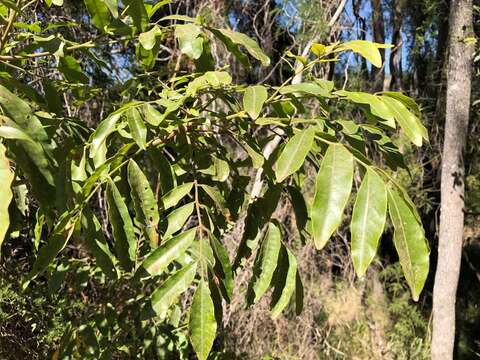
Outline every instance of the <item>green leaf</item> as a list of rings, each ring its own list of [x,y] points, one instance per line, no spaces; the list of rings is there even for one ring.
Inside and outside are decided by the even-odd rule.
[[[132,264],[136,258],[136,239],[133,226],[133,223],[124,200],[117,187],[113,181],[109,179],[106,194],[108,206],[108,215],[112,228],[112,232],[116,253],[121,265],[128,271],[132,269]]]
[[[276,268],[281,246],[281,233],[279,228],[274,223],[270,222],[268,228],[265,238],[263,241],[258,260],[260,262],[255,265],[258,269],[258,275],[254,280],[252,288],[255,294],[253,302],[256,303],[269,288]]]
[[[203,38],[200,36],[202,32],[199,26],[191,23],[187,23],[189,24],[177,25],[175,29],[175,36],[179,43],[179,47],[182,53],[188,56],[193,59],[199,59],[203,51]]]
[[[402,195],[392,189],[388,189],[388,206],[390,218],[394,227],[394,244],[398,254],[405,278],[411,290],[414,301],[418,301],[421,292],[424,286],[429,270],[429,251],[424,234],[423,226],[417,220],[409,205]]]
[[[210,234],[211,243],[211,247],[213,251],[215,259],[215,263],[214,270],[215,274],[221,281],[222,286],[220,288],[226,301],[230,303],[233,293],[233,289],[234,285],[233,280],[233,274],[227,251],[221,242],[212,234]]]
[[[8,8],[16,11],[17,12],[21,11],[14,0],[0,0],[0,3],[7,7]]]
[[[148,50],[152,50],[154,47],[156,43],[156,38],[162,34],[161,30],[158,25],[155,25],[148,31],[140,34],[138,38],[140,43],[144,49]]]
[[[386,220],[387,204],[387,192],[385,184],[381,177],[373,169],[367,168],[367,170],[357,194],[356,200],[353,209],[351,225],[351,236],[352,258],[354,267],[358,276],[362,277],[375,256],[380,238],[382,234]]]
[[[367,93],[361,92],[351,92],[342,90],[335,93],[344,96],[351,101],[362,104],[368,104],[370,107],[370,111],[372,114],[385,120],[385,125],[395,128],[394,115],[390,110],[388,106],[383,102],[381,97]]]
[[[287,190],[290,196],[291,202],[295,216],[297,228],[300,234],[301,234],[305,227],[308,220],[308,212],[306,203],[303,195],[301,191],[297,187],[293,186],[287,186]]]
[[[164,121],[164,116],[156,109],[151,105],[147,103],[146,102],[142,108],[145,121],[147,121],[150,125],[155,126],[157,126]]]
[[[179,201],[183,199],[192,189],[193,185],[193,182],[188,182],[190,183],[185,183],[178,186],[173,189],[164,195],[161,199],[164,209],[166,210],[172,207],[177,205]]]
[[[333,233],[340,224],[342,219],[344,210],[348,200],[351,191],[353,176],[353,156],[342,144],[333,144],[328,147],[316,179],[315,194],[311,210],[311,215],[314,241],[317,249],[323,248]]]
[[[58,66],[58,70],[62,72],[66,80],[70,82],[75,83],[88,84],[89,80],[88,76],[83,72],[79,63],[74,57],[68,55],[60,58]]]
[[[1,246],[5,238],[8,229],[10,224],[9,212],[8,209],[13,196],[11,188],[12,183],[14,179],[14,173],[10,167],[10,163],[6,155],[6,149],[1,142],[0,145],[0,254],[1,252]]]
[[[223,33],[216,29],[210,28],[209,29],[212,33],[216,37],[226,46],[227,50],[231,52],[240,62],[243,65],[248,68],[251,68],[251,65],[247,55],[244,54],[240,49],[239,45],[233,42],[229,37],[224,35]]]
[[[6,115],[13,120],[14,124],[8,124],[8,125],[19,128],[27,134],[33,139],[40,142],[48,142],[50,138],[38,117],[34,115],[32,110],[28,103],[11,92],[6,88],[0,84],[0,105],[5,112]]]
[[[243,101],[243,106],[245,111],[249,114],[252,119],[257,119],[261,112],[263,106],[268,97],[267,89],[264,86],[258,85],[256,86],[251,86],[246,89],[244,94]]]
[[[132,136],[135,142],[136,142],[140,149],[145,150],[146,148],[146,144],[147,130],[144,122],[139,112],[136,107],[130,107],[126,112],[127,119],[129,128]]]
[[[294,254],[288,249],[284,248],[282,254],[280,263],[278,266],[277,275],[275,281],[275,288],[272,296],[271,311],[271,316],[273,319],[277,318],[289,303],[296,288],[297,282],[297,261]]]
[[[327,97],[331,97],[330,92],[325,86],[322,86],[317,83],[309,82],[302,83],[289,85],[279,88],[279,92],[282,94],[301,93],[310,94],[308,95]]]
[[[194,209],[194,202],[191,202],[176,209],[170,213],[167,217],[167,224],[168,222],[167,229],[162,237],[167,240],[168,238],[183,227],[188,219],[191,215]]]
[[[123,2],[125,6],[126,12],[132,19],[133,23],[136,28],[138,32],[144,32],[149,22],[149,17],[147,12],[145,6],[144,0],[124,0]]]
[[[252,163],[253,167],[257,169],[262,167],[264,163],[265,159],[262,154],[247,143],[244,143],[244,147],[251,159],[252,159]]]
[[[159,240],[157,229],[160,218],[159,217],[158,205],[155,196],[145,175],[136,162],[132,159],[130,159],[127,168],[129,185],[132,191],[131,196],[133,200],[136,214],[143,226],[143,229],[152,247],[157,247]]]
[[[0,126],[0,137],[2,138],[14,140],[21,140],[33,142],[35,141],[27,134],[21,130],[20,129],[9,126]]]
[[[94,163],[96,168],[103,164],[106,160],[107,149],[106,142],[109,135],[116,131],[116,125],[122,114],[123,113],[114,113],[109,115],[106,119],[101,122],[96,129],[92,134],[90,138],[91,148],[90,146],[89,157],[94,159]]]
[[[103,0],[103,1],[108,8],[110,12],[115,19],[118,18],[119,13],[118,12],[118,1],[116,0]]]
[[[222,159],[215,157],[214,158],[215,174],[216,175],[211,178],[214,180],[219,182],[223,182],[226,181],[230,173],[230,168],[228,162]]]
[[[94,256],[98,266],[101,268],[104,273],[112,279],[117,279],[118,275],[115,266],[116,260],[110,250],[102,231],[101,226],[97,218],[89,208],[85,208],[82,215],[81,223],[85,232],[84,241],[88,251]]]
[[[342,44],[334,51],[341,51],[350,50],[361,55],[363,57],[371,62],[375,66],[379,68],[382,67],[382,60],[381,55],[379,49],[384,48],[391,48],[393,45],[386,44],[382,44],[369,41],[365,40],[354,40]]]
[[[205,360],[207,359],[214,342],[216,333],[217,325],[215,317],[215,313],[214,304],[212,300],[210,290],[206,282],[202,279],[199,284],[193,298],[190,310],[189,331],[192,345],[199,360]]]
[[[232,43],[243,46],[247,50],[250,55],[261,62],[263,66],[268,66],[270,63],[270,59],[262,50],[259,46],[257,42],[246,35],[242,33],[237,32],[227,29],[215,29],[223,35],[229,39]]]
[[[229,216],[229,211],[225,200],[223,196],[220,192],[220,191],[213,187],[208,185],[203,184],[199,184],[199,185],[215,203],[219,210],[227,217]]]
[[[402,102],[392,97],[388,96],[381,96],[382,100],[388,107],[393,114],[396,120],[412,143],[418,146],[422,146],[422,138],[428,141],[428,134],[426,129],[421,123],[419,119],[411,112],[407,108]]]
[[[152,276],[158,275],[173,261],[182,255],[192,243],[195,237],[196,232],[196,228],[192,228],[172,238],[154,250],[145,260],[142,265],[148,273]]]
[[[197,262],[187,265],[173,274],[159,287],[154,291],[151,297],[151,301],[152,307],[155,312],[161,319],[165,318],[168,310],[182,293],[186,291],[194,279],[196,272]]]
[[[39,249],[37,257],[28,276],[28,279],[32,279],[39,274],[42,273],[55,258],[58,254],[58,253],[64,249],[75,229],[76,223],[80,217],[77,208],[69,212],[63,213],[55,227],[53,233],[50,237],[47,244],[43,246]]]
[[[281,182],[289,176],[297,171],[303,164],[307,155],[311,149],[313,145],[315,134],[315,128],[310,127],[293,136],[288,142],[283,149],[275,164],[275,168],[276,182]]]

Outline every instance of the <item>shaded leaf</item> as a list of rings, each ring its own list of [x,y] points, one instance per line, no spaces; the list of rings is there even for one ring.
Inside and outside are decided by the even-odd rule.
[[[113,279],[117,279],[118,275],[115,266],[116,260],[110,250],[102,231],[101,226],[97,218],[89,208],[85,208],[83,212],[81,222],[82,222],[82,226],[85,232],[84,240],[88,251],[94,256],[97,264],[107,276]]]
[[[275,281],[275,288],[272,296],[271,311],[271,316],[273,319],[277,318],[289,303],[296,288],[297,276],[297,260],[292,252],[284,247],[282,253],[282,258],[279,263]]]
[[[405,278],[411,290],[413,300],[418,301],[421,292],[424,286],[429,270],[429,251],[424,234],[423,226],[417,220],[409,205],[401,195],[392,189],[388,189],[388,206],[390,218],[394,227],[394,244],[398,254]]]
[[[157,229],[160,218],[159,217],[158,205],[155,196],[145,175],[136,162],[132,159],[130,159],[127,168],[129,185],[132,191],[131,196],[133,200],[136,214],[143,226],[143,229],[152,247],[157,246],[159,241]]]
[[[246,35],[242,33],[237,32],[227,29],[215,29],[218,31],[230,40],[232,43],[243,46],[247,50],[250,55],[261,62],[263,66],[268,66],[270,63],[270,59],[262,50],[259,46],[257,42]]]
[[[84,0],[87,9],[91,17],[91,20],[94,26],[98,28],[99,30],[104,31],[105,27],[110,24],[110,12],[107,6],[104,1],[94,0]]]
[[[281,232],[275,224],[271,222],[269,224],[267,232],[262,244],[261,251],[257,260],[259,263],[255,264],[258,268],[258,275],[254,280],[252,288],[254,292],[254,297],[253,302],[256,303],[269,288],[276,268],[281,246]]]
[[[128,271],[132,269],[132,264],[136,258],[136,239],[133,226],[133,223],[124,200],[113,180],[109,180],[106,192],[108,207],[108,214],[111,226],[112,226],[112,232],[116,254],[122,266]]]
[[[233,294],[233,274],[227,251],[221,242],[212,234],[210,234],[211,244],[215,259],[215,265],[214,270],[215,274],[221,281],[222,286],[220,288],[224,297],[227,302],[230,302]]]

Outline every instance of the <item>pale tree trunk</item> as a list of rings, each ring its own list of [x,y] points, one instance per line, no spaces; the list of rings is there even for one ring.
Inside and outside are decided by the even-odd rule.
[[[433,360],[446,360],[453,359],[455,332],[455,311],[456,293],[460,270],[462,248],[464,217],[464,168],[463,155],[465,146],[469,115],[471,83],[471,68],[474,46],[464,39],[472,36],[472,0],[451,0],[449,24],[450,32],[448,58],[445,128],[442,161],[441,188],[441,205],[437,270],[436,269],[433,297],[433,320],[431,352]]]

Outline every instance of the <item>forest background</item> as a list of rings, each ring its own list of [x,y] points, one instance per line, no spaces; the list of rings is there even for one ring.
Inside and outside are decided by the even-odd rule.
[[[393,228],[387,227],[377,256],[363,279],[356,276],[350,255],[348,220],[351,215],[351,205],[347,211],[347,218],[322,251],[315,251],[312,246],[303,247],[297,231],[287,232],[286,241],[296,252],[304,289],[303,312],[297,316],[293,310],[274,320],[268,314],[268,301],[264,298],[252,308],[246,309],[242,298],[234,296],[225,313],[210,358],[239,359],[425,359],[430,357],[431,320],[433,283],[437,260],[441,165],[445,119],[450,2],[445,0],[184,0],[164,3],[152,16],[153,21],[172,15],[200,16],[211,27],[232,29],[246,34],[257,41],[271,61],[268,66],[255,66],[248,72],[232,54],[217,46],[210,48],[215,61],[225,65],[236,83],[281,85],[293,72],[280,58],[298,55],[308,58],[314,43],[326,44],[357,39],[393,44],[393,48],[381,49],[384,65],[378,69],[357,53],[343,53],[337,62],[316,69],[316,77],[333,81],[336,88],[370,92],[400,91],[412,97],[421,106],[422,122],[428,130],[429,142],[422,147],[412,146],[401,132],[394,136],[394,141],[404,155],[405,166],[398,169],[395,179],[404,186],[418,209],[431,250],[429,277],[418,302],[413,301],[392,243]],[[23,274],[30,272],[35,248],[29,228],[37,231],[39,214],[28,200],[26,193],[18,189],[14,199],[25,198],[24,205],[16,208],[28,222],[12,223],[9,234],[3,245],[0,278],[0,357],[5,358],[59,358],[58,349],[66,343],[65,336],[75,330],[77,344],[72,346],[72,356],[98,358],[109,342],[116,342],[113,358],[191,358],[194,354],[185,329],[171,324],[141,322],[135,314],[127,312],[119,325],[105,332],[94,326],[96,313],[105,310],[117,291],[129,292],[129,284],[111,289],[101,278],[81,243],[70,243],[65,250],[71,256],[59,258],[39,284],[23,289]],[[169,74],[194,71],[194,62],[183,56],[174,38],[166,37],[153,64],[143,76],[139,76],[138,50],[132,42],[112,43],[95,54],[97,58],[81,55],[78,71],[69,75],[80,77],[78,88],[62,88],[62,79],[69,71],[51,72],[51,64],[29,59],[28,70],[49,82],[27,84],[45,95],[55,93],[57,110],[93,128],[132,93],[140,93]],[[480,358],[480,131],[478,112],[480,97],[478,58],[476,51],[473,63],[470,116],[465,155],[465,221],[461,268],[457,299],[456,359]],[[94,23],[94,13],[81,1],[26,1],[13,31],[48,34],[46,19],[56,19],[50,30],[83,45],[91,40],[91,34],[108,45],[108,36],[100,33]],[[287,228],[294,222],[292,207],[285,201],[274,212]],[[237,249],[241,229],[232,228],[224,244],[231,258]],[[22,71],[1,61],[0,66],[5,78],[22,78]],[[361,120],[361,113],[348,106],[337,110],[347,118]],[[480,26],[480,4],[473,3],[474,31]],[[250,276],[247,270],[237,278],[236,288],[245,287]],[[99,197],[98,208],[105,208],[105,200]],[[181,17],[172,17],[174,23],[182,23]],[[302,59],[296,57],[296,66],[300,66]]]

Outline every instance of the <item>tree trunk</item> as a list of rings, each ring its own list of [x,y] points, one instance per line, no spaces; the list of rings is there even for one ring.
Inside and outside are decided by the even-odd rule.
[[[381,3],[381,0],[371,0],[372,13],[373,35],[373,40],[378,43],[385,43],[385,35],[384,26],[383,11]],[[373,90],[379,91],[383,90],[384,80],[384,66],[377,68],[372,66],[372,72]],[[380,49],[382,64],[383,64],[385,56],[384,55],[384,49]]]
[[[389,86],[390,90],[395,90],[402,91],[402,69],[401,65],[402,53],[402,49],[403,41],[401,33],[402,23],[402,18],[400,2],[399,0],[395,0],[392,7],[393,17],[393,26],[392,43],[394,46],[391,53],[389,62],[390,66],[391,78]]]
[[[437,269],[436,269],[433,298],[432,360],[444,360],[453,359],[455,332],[455,310],[456,294],[461,262],[464,218],[464,169],[463,154],[465,146],[469,115],[471,83],[471,68],[474,46],[463,40],[472,36],[472,0],[454,0],[451,2],[449,24],[450,32],[447,79],[445,130],[443,149],[441,183],[441,205]]]

